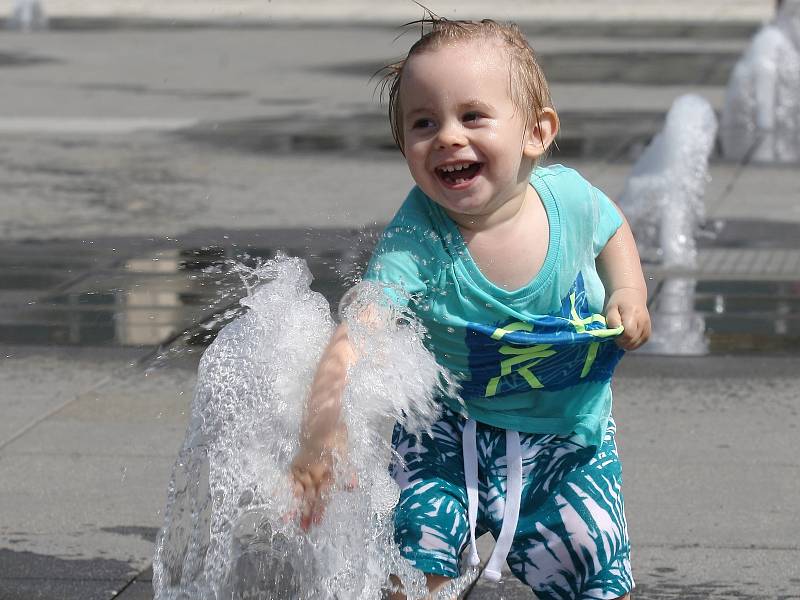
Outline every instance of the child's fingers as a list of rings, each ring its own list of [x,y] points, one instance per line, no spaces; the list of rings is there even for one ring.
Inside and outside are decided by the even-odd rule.
[[[623,331],[616,341],[618,346],[626,350],[632,350],[639,333],[636,320],[632,316],[631,311],[626,309],[624,305],[614,306],[614,311],[619,317],[619,322],[623,327]]]
[[[353,472],[351,472],[344,485],[344,489],[347,491],[351,491],[355,490],[358,486],[358,478],[357,474],[354,470]]]
[[[311,516],[311,524],[315,525],[319,525],[324,517],[325,507],[324,503],[319,503],[315,508]]]
[[[316,492],[313,488],[307,490],[301,501],[300,510],[300,526],[303,531],[308,531],[315,522],[315,514],[317,510],[317,505],[318,497]]]
[[[635,307],[631,308],[620,307],[622,322],[624,329],[624,333],[620,336],[619,341],[620,346],[627,350],[635,350],[646,342],[650,334],[650,323],[649,318],[646,313],[642,314],[642,311]]]
[[[622,324],[622,320],[619,308],[616,304],[608,307],[606,314],[606,324],[609,329],[613,329],[620,326]]]
[[[318,525],[322,520],[324,516],[329,497],[329,493],[331,488],[331,483],[329,479],[325,479],[320,483],[313,496],[309,501],[307,514],[308,524],[307,528],[313,525]]]

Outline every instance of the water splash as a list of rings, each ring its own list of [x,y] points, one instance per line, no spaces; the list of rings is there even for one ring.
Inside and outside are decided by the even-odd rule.
[[[706,219],[703,198],[708,177],[708,160],[714,144],[717,128],[717,119],[708,101],[698,95],[688,94],[676,99],[668,112],[664,128],[650,143],[634,166],[619,201],[620,207],[628,219],[635,234],[642,259],[647,262],[658,263],[671,267],[695,268],[697,254],[695,238],[699,225]]]
[[[438,413],[438,394],[453,393],[453,384],[421,343],[425,333],[420,325],[401,310],[383,306],[369,323],[359,317],[366,308],[385,305],[383,290],[363,282],[347,295],[340,314],[350,327],[350,336],[361,358],[351,369],[343,400],[343,417],[349,429],[349,465],[357,471],[358,489],[348,492],[342,484],[344,469],[338,474],[322,524],[303,535],[295,522],[285,517],[295,505],[285,477],[295,452],[303,405],[318,360],[335,326],[327,303],[321,295],[310,290],[311,275],[303,260],[280,256],[253,269],[241,268],[248,292],[241,304],[249,310],[223,329],[201,359],[189,426],[170,481],[164,524],[157,539],[153,581],[156,598],[161,600],[239,598],[344,599],[379,598],[390,573],[399,576],[410,599],[425,596],[424,577],[401,558],[393,542],[392,512],[400,492],[386,470],[392,454],[387,436],[392,420],[400,420],[408,429],[426,429]]]
[[[710,104],[701,97],[689,94],[677,98],[668,112],[664,129],[651,142],[633,168],[620,200],[620,206],[630,223],[636,237],[640,254],[645,262],[660,263],[669,268],[693,270],[697,263],[696,235],[705,218],[704,192],[708,179],[708,160],[714,144],[718,122]],[[639,351],[644,353],[675,355],[700,355],[708,353],[708,343],[705,334],[705,320],[694,309],[695,280],[690,278],[669,279],[661,286],[656,303],[651,307],[652,333],[650,342]]]
[[[662,284],[655,302],[651,309],[652,332],[650,341],[638,351],[645,354],[695,356],[709,354],[709,343],[705,331],[705,318],[694,308],[697,279],[677,277],[668,279]]]
[[[784,0],[775,20],[761,29],[754,37],[750,45],[734,68],[728,84],[721,122],[721,145],[726,158],[742,162],[793,163],[800,161],[800,0]]]
[[[46,16],[40,0],[15,0],[11,15],[8,21],[8,28],[27,32],[35,30],[46,29],[48,24]]]

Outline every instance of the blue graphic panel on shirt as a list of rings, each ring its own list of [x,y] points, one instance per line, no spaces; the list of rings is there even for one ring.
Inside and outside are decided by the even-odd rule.
[[[622,332],[622,328],[608,329],[604,316],[590,311],[582,274],[579,274],[566,297],[562,299],[560,312],[531,318],[525,321],[511,320],[502,324],[489,325],[478,323],[467,323],[465,342],[469,350],[470,380],[461,382],[463,398],[494,397],[523,393],[532,390],[561,390],[583,382],[609,381],[614,369],[624,353],[613,341]]]

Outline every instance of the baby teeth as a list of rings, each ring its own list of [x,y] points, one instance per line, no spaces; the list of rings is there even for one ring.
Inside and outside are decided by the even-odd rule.
[[[447,165],[439,168],[443,171],[448,172],[460,171],[469,167],[471,163],[462,163],[464,164],[451,165]]]

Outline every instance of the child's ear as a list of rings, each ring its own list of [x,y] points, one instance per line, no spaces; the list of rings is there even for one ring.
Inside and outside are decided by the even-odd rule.
[[[523,155],[529,158],[536,159],[540,158],[546,151],[555,138],[559,128],[559,120],[555,111],[552,108],[548,107],[542,110],[537,119],[532,117],[523,151]]]

